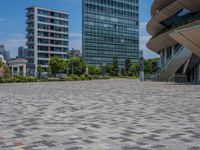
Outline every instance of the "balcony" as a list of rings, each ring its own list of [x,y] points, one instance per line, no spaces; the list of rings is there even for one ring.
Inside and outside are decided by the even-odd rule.
[[[26,31],[34,30],[34,26],[28,26],[27,28],[26,26]]]
[[[26,14],[27,17],[32,16],[34,15],[34,11],[28,11]]]
[[[26,22],[26,24],[29,24],[34,22],[34,19],[28,19]]]
[[[26,45],[33,45],[34,43],[34,41],[28,41],[27,40]]]

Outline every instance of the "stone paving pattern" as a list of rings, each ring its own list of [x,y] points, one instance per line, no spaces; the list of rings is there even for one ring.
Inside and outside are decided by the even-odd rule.
[[[149,82],[141,83],[135,80],[119,79],[108,80],[67,82],[34,83],[16,84],[0,84],[0,150],[200,150],[200,85],[176,85],[172,83],[157,83]]]

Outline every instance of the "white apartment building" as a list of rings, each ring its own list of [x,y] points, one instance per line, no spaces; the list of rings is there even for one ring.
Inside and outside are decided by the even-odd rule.
[[[69,16],[68,13],[61,11],[38,7],[29,7],[31,8],[27,8],[27,23],[26,21],[27,27],[26,29],[27,33],[27,43],[26,43],[28,48],[27,51],[27,55],[26,59],[28,60],[27,69],[27,73],[30,75],[36,76],[37,74],[37,68],[39,64],[43,68],[44,72],[48,72],[48,63],[50,59],[50,58],[55,56],[63,58],[67,58],[67,52],[69,48],[69,32],[68,34],[69,28],[69,24],[68,20]]]

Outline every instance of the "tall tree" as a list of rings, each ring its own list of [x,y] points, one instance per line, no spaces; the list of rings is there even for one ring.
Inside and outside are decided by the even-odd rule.
[[[41,80],[41,77],[43,70],[41,66],[42,65],[38,65],[37,70],[39,80],[40,78]]]
[[[88,68],[89,74],[92,75],[100,75],[101,71],[101,68],[98,66],[93,65],[89,65]]]
[[[129,59],[128,57],[125,61],[125,67],[126,75],[129,75],[132,64],[130,57]]]
[[[1,59],[0,60],[0,69],[3,65],[3,63]]]
[[[64,59],[56,57],[52,57],[49,62],[50,69],[52,74],[54,75],[58,73],[62,73],[63,72],[65,67],[65,63]]]
[[[118,58],[116,55],[113,59],[112,68],[113,66],[113,76],[118,76],[119,75],[119,71]]]
[[[132,75],[138,77],[140,73],[140,65],[138,64],[133,64],[131,67],[130,71]]]
[[[67,71],[69,74],[81,75],[85,73],[86,71],[86,64],[83,59],[82,59],[78,57],[72,57],[74,58],[70,58],[67,62],[67,67],[66,65]]]
[[[146,75],[151,75],[155,73],[157,70],[158,72],[159,67],[158,66],[159,58],[156,58],[152,59],[148,59],[144,61],[144,71]]]
[[[5,76],[8,77],[10,76],[10,70],[8,66],[4,65],[3,64],[3,68]]]

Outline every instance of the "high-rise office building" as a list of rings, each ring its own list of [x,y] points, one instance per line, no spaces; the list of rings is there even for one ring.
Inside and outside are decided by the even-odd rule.
[[[48,62],[50,58],[56,56],[62,58],[66,58],[67,56],[69,38],[68,31],[68,17],[69,17],[68,13],[60,11],[49,9],[37,7],[29,7],[31,8],[27,8],[27,41],[28,50],[27,51],[27,56],[26,58],[28,59],[27,70],[28,74],[32,75],[36,75],[37,71],[37,67],[39,64],[43,68],[44,72],[48,72]]]
[[[0,53],[2,56],[5,50],[5,46],[4,45],[0,45]]]
[[[0,45],[0,54],[3,55],[4,58],[7,62],[10,58],[10,51],[6,51],[5,48],[5,46],[4,45]]]
[[[125,59],[130,58],[134,64],[139,61],[139,6],[139,0],[84,0],[82,5],[83,9],[83,37],[82,41],[83,47],[83,56],[86,62],[90,64],[102,65],[107,64],[111,64],[114,57],[118,57],[119,65],[124,65]]]
[[[8,61],[10,58],[10,51],[4,51],[3,55],[6,61]]]
[[[23,47],[19,47],[18,50],[18,58],[25,58],[27,56],[26,52],[27,54],[27,49]]]

